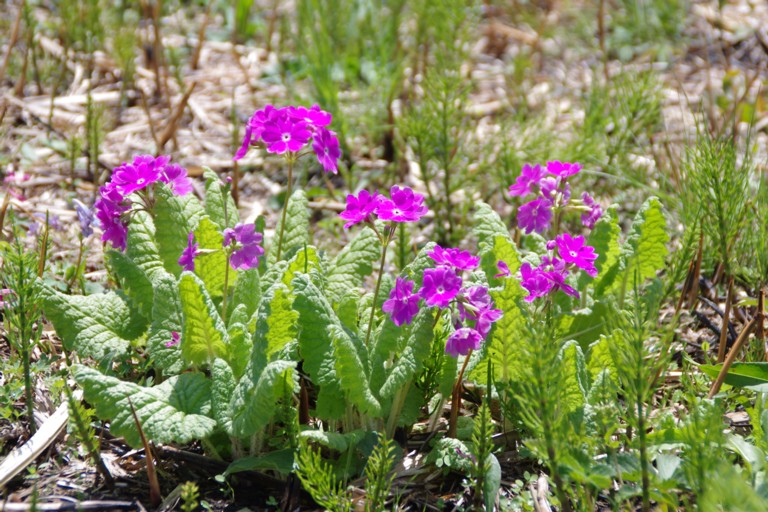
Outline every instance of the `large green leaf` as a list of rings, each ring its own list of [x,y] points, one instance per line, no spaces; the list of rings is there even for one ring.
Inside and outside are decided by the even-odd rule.
[[[166,272],[160,254],[158,245],[156,241],[156,235],[154,223],[148,212],[144,211],[137,211],[132,214],[131,221],[128,228],[127,247],[126,252],[127,257],[137,264],[150,280],[155,283],[156,279],[161,279]]]
[[[745,388],[759,392],[768,392],[768,363],[764,362],[737,363],[732,364],[727,372],[724,383],[736,387]],[[717,378],[722,368],[722,364],[716,365],[700,365],[699,369],[713,379]]]
[[[237,383],[230,365],[224,360],[217,358],[211,367],[212,414],[219,426],[230,436],[234,434],[232,426],[232,411],[230,406],[230,402],[234,393]]]
[[[341,324],[325,298],[306,274],[298,274],[294,279],[292,285],[295,295],[293,307],[299,314],[300,331],[298,336],[300,352],[303,359],[303,369],[319,388],[316,410],[318,416],[329,419],[339,419],[345,412],[345,401],[339,398],[344,395],[337,376],[333,352],[333,344],[327,327],[332,324]]]
[[[593,247],[598,256],[594,263],[599,273],[594,280],[583,271],[579,277],[578,289],[583,291],[590,282],[604,290],[610,278],[615,278],[615,274],[608,271],[617,265],[621,253],[619,242],[621,231],[616,213],[615,208],[610,208],[595,225],[586,243]]]
[[[205,438],[213,432],[217,422],[208,416],[211,411],[211,394],[210,383],[202,373],[186,373],[172,377],[155,387],[146,387],[105,375],[98,371],[82,365],[74,365],[73,372],[75,379],[83,389],[86,400],[94,406],[99,417],[111,421],[110,428],[113,435],[122,436],[131,447],[138,447],[142,445],[140,437],[136,428],[130,405],[134,407],[143,430],[150,440],[159,443],[184,443]]]
[[[181,196],[175,196],[165,184],[158,184],[155,191],[154,223],[159,254],[166,270],[176,276],[181,274],[182,268],[177,262],[188,242],[188,233],[194,230],[203,214],[203,209],[198,199],[192,194]]]
[[[500,286],[505,279],[514,278],[509,276],[501,276],[498,278],[494,277],[500,274],[500,270],[498,267],[498,262],[504,262],[508,267],[511,274],[517,273],[521,265],[521,259],[516,247],[508,235],[497,235],[484,246],[485,250],[482,256],[481,263],[482,268],[486,275],[487,281],[491,287]]]
[[[149,331],[147,342],[147,349],[154,363],[167,374],[179,374],[184,368],[184,362],[181,351],[181,347],[177,344],[172,344],[172,333],[176,332],[181,336],[183,325],[183,315],[181,301],[179,295],[179,287],[175,277],[163,270],[158,276],[156,281],[152,314],[152,321]]]
[[[228,357],[228,361],[235,375],[238,379],[243,375],[250,357],[253,345],[250,333],[245,325],[241,323],[231,323],[228,328],[229,344]]]
[[[362,357],[367,353],[354,343],[351,335],[347,332],[338,323],[327,326],[334,348],[333,354],[336,372],[342,389],[351,403],[358,407],[360,411],[370,416],[377,417],[381,415],[381,404],[374,395],[370,387],[369,377],[367,373],[368,361]]]
[[[233,198],[216,173],[208,167],[204,167],[204,177],[206,181],[205,188],[206,192],[205,197],[205,212],[221,231],[228,227],[233,227],[239,222],[238,210]]]
[[[323,275],[322,262],[317,250],[314,246],[305,245],[297,250],[290,258],[289,263],[282,277],[282,284],[289,285],[297,273],[311,274],[313,272],[319,272],[319,275]]]
[[[268,363],[263,369],[250,367],[235,389],[231,401],[232,430],[235,436],[242,437],[248,437],[257,433],[267,425],[278,409],[278,400],[282,396],[285,379],[292,379],[292,371],[297,363],[293,361],[278,360]]]
[[[292,249],[301,248],[310,243],[310,234],[308,200],[306,195],[302,189],[297,189],[291,196],[287,203],[286,222],[283,235],[281,259],[285,259]],[[276,228],[274,237],[268,253],[268,260],[270,267],[277,259],[277,254],[279,234],[281,230],[281,223],[279,222]]]
[[[494,302],[494,307],[503,310],[503,316],[495,323],[486,343],[485,349],[493,363],[495,377],[501,382],[508,382],[515,379],[518,374],[518,366],[520,358],[520,341],[529,334],[526,325],[527,320],[521,306],[526,293],[517,279],[511,277],[504,279],[502,288],[491,290],[490,294]],[[473,378],[485,382],[485,370],[481,364],[473,374]]]
[[[371,386],[375,389],[379,389],[379,396],[388,398],[392,398],[398,390],[405,386],[422,370],[424,361],[429,358],[433,337],[434,311],[425,308],[417,314],[413,321],[412,328],[408,332],[405,345],[400,352],[399,356],[387,374],[385,381],[380,388],[376,385]],[[372,365],[383,366],[386,359],[380,356]]]
[[[184,327],[181,347],[185,359],[193,364],[200,365],[213,362],[216,357],[227,359],[228,337],[223,321],[206,290],[202,281],[195,274],[184,272],[179,284],[179,288],[184,319]]]
[[[344,296],[362,285],[363,279],[372,272],[374,263],[381,255],[381,243],[378,237],[371,228],[365,226],[353,240],[342,249],[330,266],[326,281],[326,293],[332,304],[339,304]]]
[[[271,360],[289,343],[297,339],[298,334],[297,321],[300,315],[293,308],[293,302],[287,287],[279,283],[270,288],[264,295],[258,310],[251,320],[252,325],[249,329],[253,334],[254,353],[258,349],[267,360]]]
[[[140,337],[147,328],[147,319],[131,306],[126,297],[119,293],[112,292],[82,296],[74,296],[63,294],[48,287],[42,287],[41,294],[45,315],[52,323],[67,350],[76,350],[81,357],[90,357],[102,361],[112,357],[122,356],[129,350],[131,341]]]
[[[118,280],[122,289],[130,300],[132,304],[145,318],[150,319],[153,302],[153,289],[152,284],[146,274],[136,263],[121,252],[111,250],[106,253],[107,263]]]
[[[234,287],[232,306],[233,309],[240,305],[245,305],[245,315],[249,318],[255,313],[259,306],[261,299],[261,285],[259,272],[256,267],[251,269],[238,271]]]
[[[473,218],[473,234],[477,237],[478,243],[478,250],[481,255],[491,249],[497,236],[501,236],[509,239],[509,230],[498,214],[487,204],[481,201],[476,204],[476,209]]]
[[[562,405],[566,411],[571,412],[583,406],[586,401],[589,390],[589,379],[584,356],[580,346],[576,341],[572,340],[565,343],[562,348],[560,353],[560,357],[562,361],[562,372],[563,401]]]
[[[222,249],[223,236],[219,228],[208,216],[203,216],[194,231],[195,241],[203,252],[196,257],[194,273],[200,277],[209,293],[212,297],[219,298],[223,296],[225,280],[228,276],[230,286],[235,281],[236,272],[228,267],[226,255]]]

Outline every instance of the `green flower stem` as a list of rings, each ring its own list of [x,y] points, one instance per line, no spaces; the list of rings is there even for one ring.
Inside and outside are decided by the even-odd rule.
[[[287,212],[287,208],[291,195],[293,183],[293,170],[295,159],[296,158],[292,153],[287,157],[288,165],[288,180],[285,200],[282,211],[278,241],[277,256],[276,260],[279,262],[282,254],[282,248]]]
[[[368,348],[377,305],[377,300],[383,275],[384,268],[387,248],[391,240],[395,227],[395,221],[389,227],[382,241],[382,254],[380,262],[379,271],[375,288],[367,330],[365,341],[365,346]]]
[[[388,439],[392,439],[403,407],[411,384],[410,380],[398,389],[393,399],[392,404],[386,426],[386,434]]]
[[[228,285],[229,277],[231,252],[227,249],[226,253],[225,276],[223,293],[222,304],[222,309],[221,316],[223,321],[226,327],[227,309]],[[231,245],[234,246],[234,244]]]

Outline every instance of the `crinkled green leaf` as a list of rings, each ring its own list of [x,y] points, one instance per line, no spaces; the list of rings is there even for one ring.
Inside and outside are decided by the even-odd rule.
[[[194,230],[204,212],[199,200],[192,193],[181,196],[175,196],[168,187],[159,182],[155,190],[154,223],[159,254],[167,271],[176,276],[181,275],[182,269],[177,262],[188,242],[188,233]]]
[[[232,425],[232,411],[230,406],[230,402],[234,393],[237,383],[231,367],[227,362],[221,359],[217,358],[211,367],[211,384],[213,416],[216,420],[221,428],[229,435],[234,435]]]
[[[327,326],[334,350],[335,369],[342,389],[345,393],[350,403],[358,407],[361,412],[374,417],[381,416],[381,405],[370,388],[369,377],[367,373],[368,361],[360,356],[365,356],[365,351],[356,346],[351,336],[338,323]]]
[[[184,272],[179,283],[179,288],[184,318],[184,332],[181,345],[185,359],[194,364],[199,365],[213,362],[216,357],[227,358],[227,352],[228,338],[224,324],[218,312],[200,279],[192,273]]]
[[[494,303],[494,307],[503,311],[503,315],[495,324],[486,342],[485,351],[492,359],[495,377],[500,382],[504,383],[515,379],[519,372],[518,366],[520,359],[520,343],[528,334],[526,326],[526,318],[521,306],[526,293],[516,278],[512,277],[504,279],[502,288],[491,290],[490,294]],[[477,371],[472,372],[472,377],[479,382],[484,382],[486,378],[484,365],[479,365]]]
[[[222,249],[223,236],[218,227],[208,216],[203,216],[194,231],[195,241],[203,252],[196,257],[194,272],[203,282],[210,295],[215,298],[221,298],[223,294],[225,279],[228,276],[230,286],[234,283],[236,271],[228,267],[226,255]]]
[[[299,346],[303,362],[303,369],[319,388],[316,409],[316,414],[322,418],[337,419],[345,412],[345,401],[340,399],[343,394],[337,375],[333,354],[333,345],[327,327],[340,322],[324,297],[307,275],[299,274],[294,279],[292,285],[295,296],[293,307],[299,314]]]
[[[147,342],[147,349],[155,365],[163,370],[166,375],[179,374],[184,368],[184,362],[181,351],[181,346],[177,344],[170,346],[166,345],[172,341],[172,332],[182,334],[183,326],[183,315],[181,301],[179,295],[179,287],[175,277],[163,270],[156,279],[154,299],[152,311],[152,323],[150,327]]]
[[[344,453],[350,449],[355,447],[360,441],[366,437],[367,431],[357,429],[350,432],[343,433],[315,430],[308,430],[302,431],[299,435],[300,438],[314,442],[337,452]]]
[[[264,355],[267,360],[271,360],[289,343],[297,339],[298,332],[297,323],[299,316],[298,312],[293,309],[293,300],[286,286],[279,283],[268,290],[264,296],[257,312],[251,320],[253,336],[253,342]]]
[[[381,243],[377,236],[371,228],[365,226],[352,241],[343,248],[330,266],[326,282],[326,293],[332,304],[339,304],[345,296],[361,286],[365,277],[371,274],[374,264],[381,256]]]
[[[121,288],[134,306],[145,318],[150,319],[153,302],[153,289],[152,284],[145,273],[137,264],[122,253],[117,251],[111,250],[106,253],[107,264],[111,268],[113,273],[117,278]]]
[[[592,380],[594,380],[600,372],[606,369],[610,370],[612,379],[617,380],[617,372],[612,353],[613,349],[611,345],[617,343],[616,337],[621,336],[621,333],[609,335],[603,335],[589,347],[587,367],[590,373]]]
[[[244,324],[238,323],[234,323],[229,326],[228,331],[229,340],[228,361],[235,375],[238,379],[242,376],[245,370],[252,351],[252,343],[251,336]]]
[[[383,397],[392,398],[399,389],[407,385],[421,370],[424,362],[430,354],[433,337],[434,312],[425,308],[417,314],[413,321],[413,326],[409,331],[405,345],[400,352],[399,356],[390,369],[385,381],[380,389],[379,396]],[[374,364],[383,366],[384,360],[377,360]],[[378,390],[378,385],[373,387]]]
[[[238,223],[239,219],[237,207],[231,194],[216,173],[208,167],[203,167],[204,171],[203,175],[206,181],[205,186],[205,212],[221,231],[228,227],[233,227]]]
[[[498,278],[494,277],[500,274],[500,270],[497,263],[501,261],[507,265],[511,274],[517,274],[521,265],[521,259],[516,247],[508,235],[498,235],[488,242],[482,255],[481,265],[489,285],[494,288],[501,285],[505,279],[511,278],[502,276]]]
[[[156,240],[156,235],[154,223],[148,212],[144,211],[138,211],[133,213],[128,227],[127,246],[126,253],[127,257],[137,264],[150,280],[155,283],[157,279],[161,279],[166,273]]]
[[[300,272],[305,274],[309,274],[313,271],[319,272],[319,275],[324,274],[321,266],[321,261],[316,248],[308,245],[297,250],[294,255],[290,257],[289,264],[282,277],[282,283],[289,286],[295,274]]]
[[[261,300],[262,292],[259,271],[255,268],[238,271],[234,286],[232,305],[233,308],[242,305],[245,307],[245,313],[248,318],[252,317],[258,308]]]
[[[619,243],[621,232],[615,208],[611,206],[595,225],[587,240],[587,245],[594,247],[595,252],[598,256],[594,263],[599,275],[593,279],[583,271],[580,275],[578,282],[578,290],[584,290],[590,283],[603,289],[610,284],[610,280],[615,278],[615,273],[608,272],[618,263],[621,251]]]
[[[491,249],[497,236],[501,236],[509,239],[509,230],[507,226],[501,219],[497,212],[494,211],[491,206],[481,201],[475,204],[476,208],[473,218],[473,233],[478,241],[478,252],[482,254]]]
[[[562,405],[567,412],[573,411],[583,406],[586,401],[589,389],[589,378],[583,353],[578,342],[572,340],[565,343],[561,349],[560,356],[562,360],[562,365],[563,373],[561,376],[561,385],[563,388],[563,394],[564,400]]]
[[[666,228],[666,221],[658,198],[652,197],[646,201],[634,219],[628,238],[621,248],[620,258],[614,265],[607,269],[605,275],[596,287],[595,295],[599,297],[609,291],[631,288],[636,276],[638,284],[649,278],[655,277],[658,271],[663,270],[668,251],[666,245],[669,240]]]
[[[291,378],[290,374],[297,364],[293,361],[278,360],[269,363],[260,371],[247,372],[235,389],[231,402],[232,429],[236,437],[248,437],[257,433],[267,425],[278,409],[277,403],[282,391],[285,378]]]
[[[63,294],[48,287],[42,287],[41,293],[45,315],[52,323],[67,350],[76,350],[81,357],[90,357],[102,361],[112,357],[121,356],[128,352],[131,341],[140,337],[146,330],[148,321],[136,309],[131,308],[127,298],[121,294],[112,292],[82,296],[74,296]]]
[[[148,438],[157,443],[184,443],[205,438],[213,432],[217,422],[208,416],[211,412],[211,392],[210,383],[202,373],[186,373],[172,377],[157,386],[146,387],[105,375],[98,371],[82,365],[74,365],[73,372],[75,379],[83,389],[86,400],[94,406],[99,417],[110,422],[111,433],[124,437],[129,446],[138,447],[142,445],[131,410],[130,402],[135,409],[143,430]]]
[[[310,234],[308,200],[305,193],[302,189],[297,189],[293,193],[287,203],[286,222],[283,237],[281,259],[285,259],[292,249],[299,248],[310,244]],[[279,234],[281,230],[281,221],[275,229],[275,234],[269,249],[268,260],[270,267],[277,259],[277,255]]]

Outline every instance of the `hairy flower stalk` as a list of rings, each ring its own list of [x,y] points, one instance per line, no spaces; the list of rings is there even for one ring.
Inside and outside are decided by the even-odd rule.
[[[377,301],[384,270],[387,249],[395,229],[396,223],[392,222],[387,228],[383,236],[380,235],[382,243],[382,254],[380,260],[379,270],[372,300],[371,312],[369,318],[365,340],[365,347],[369,346],[371,332],[374,321],[377,305]]]
[[[282,252],[282,246],[286,221],[288,203],[290,199],[293,185],[293,170],[295,159],[295,155],[289,153],[286,157],[288,165],[288,177],[287,188],[281,216],[280,229],[278,238],[277,255],[277,261],[280,260]]]

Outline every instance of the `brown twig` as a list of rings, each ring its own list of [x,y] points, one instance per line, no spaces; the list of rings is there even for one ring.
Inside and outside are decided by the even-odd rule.
[[[733,300],[733,276],[729,276],[725,307],[723,317],[718,350],[718,363],[722,363],[724,360],[726,352],[726,342],[728,330],[730,314]]]
[[[457,430],[457,422],[459,413],[461,406],[461,393],[464,373],[469,362],[472,352],[471,348],[465,357],[465,359],[457,379],[457,381],[453,388],[451,408],[447,436],[455,439]]]
[[[754,316],[744,328],[736,340],[727,357],[725,360],[716,380],[712,385],[707,397],[709,399],[713,398],[719,391],[726,378],[728,371],[736,358],[749,334],[756,324],[758,316]]]
[[[167,125],[163,131],[159,136],[158,141],[158,150],[159,152],[174,135],[178,128],[178,123],[187,105],[189,99],[197,84],[197,82],[192,82],[191,84],[172,113]]]
[[[145,457],[148,481],[150,489],[150,502],[154,509],[158,507],[162,501],[162,497],[154,463],[154,459],[149,442],[144,433],[135,409],[129,397],[128,402],[130,406],[133,417],[145,451]]]
[[[205,39],[205,34],[210,18],[210,14],[211,8],[214,2],[208,2],[201,25],[198,31],[198,41],[193,52],[190,65],[192,70],[197,70],[199,66],[199,62],[203,44]]]

